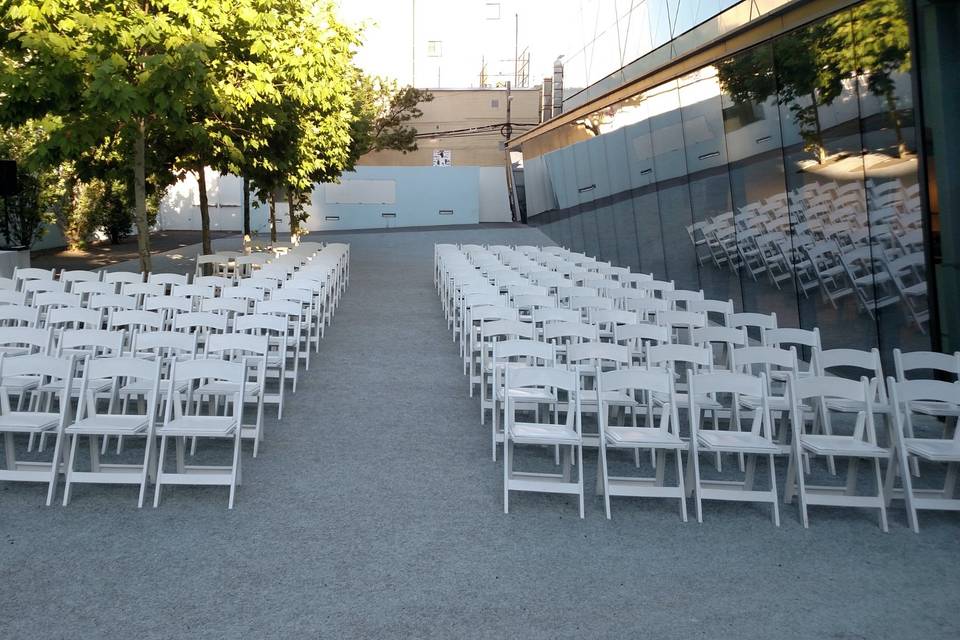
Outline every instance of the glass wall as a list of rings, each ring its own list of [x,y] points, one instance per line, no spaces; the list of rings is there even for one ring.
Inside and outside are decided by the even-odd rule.
[[[776,312],[781,326],[820,327],[825,347],[879,348],[886,358],[893,348],[930,349],[925,257],[914,124],[910,49],[905,0],[868,0],[859,5],[637,95],[532,140],[524,145],[529,220],[562,245],[675,282],[678,287],[703,290],[711,298],[732,299],[738,310]]]

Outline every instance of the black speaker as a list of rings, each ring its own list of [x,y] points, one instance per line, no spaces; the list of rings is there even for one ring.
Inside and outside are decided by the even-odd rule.
[[[9,160],[0,160],[0,196],[11,196],[16,195],[19,191],[17,176],[17,165],[15,161]]]

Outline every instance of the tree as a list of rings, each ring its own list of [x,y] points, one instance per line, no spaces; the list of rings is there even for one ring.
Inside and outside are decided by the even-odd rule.
[[[376,76],[369,76],[355,69],[354,80],[354,118],[351,127],[352,140],[349,167],[354,167],[359,158],[368,152],[391,149],[405,153],[417,150],[416,138],[417,130],[407,123],[423,115],[418,105],[434,100],[434,96],[429,91],[406,86],[399,89],[395,81]]]
[[[0,123],[18,125],[32,119],[41,123],[46,137],[35,147],[31,163],[50,166],[79,158],[110,140],[114,140],[130,163],[124,167],[133,189],[134,215],[137,227],[141,268],[150,271],[149,226],[147,203],[148,139],[156,128],[182,133],[195,125],[185,116],[193,101],[204,96],[197,90],[209,51],[216,47],[217,39],[205,17],[210,3],[175,0],[106,0],[87,2],[76,0],[10,0],[0,16],[0,87]]]
[[[813,153],[821,164],[827,161],[818,107],[830,105],[843,91],[844,71],[836,57],[829,54],[837,50],[837,36],[831,24],[819,23],[799,29],[773,41],[772,52],[765,46],[753,48],[716,64],[722,89],[737,103],[761,103],[774,96],[778,105],[787,107],[798,126],[805,149]]]

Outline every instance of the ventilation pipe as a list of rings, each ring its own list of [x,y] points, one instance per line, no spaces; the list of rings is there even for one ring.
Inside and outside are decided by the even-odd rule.
[[[541,90],[541,99],[540,122],[544,122],[548,120],[552,117],[553,93],[552,92],[552,78],[547,77],[543,79]]]
[[[564,72],[562,60],[562,55],[555,60],[552,86],[553,90],[552,111],[552,116],[555,117],[561,114],[563,110],[563,76]]]

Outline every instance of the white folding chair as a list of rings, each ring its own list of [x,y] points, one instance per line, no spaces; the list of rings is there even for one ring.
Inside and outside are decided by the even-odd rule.
[[[687,522],[686,492],[682,458],[683,451],[689,449],[689,445],[681,439],[679,430],[678,407],[674,394],[672,376],[668,371],[661,369],[623,368],[616,370],[596,372],[596,391],[600,399],[598,415],[599,437],[599,453],[597,487],[603,493],[606,518],[610,519],[610,496],[675,498],[679,500],[682,521]],[[645,449],[656,451],[655,475],[651,477],[627,477],[611,475],[609,469],[611,450],[618,449],[638,450]],[[632,424],[611,425],[610,420],[611,408],[622,413],[622,404],[606,400],[612,395],[616,397],[624,395],[632,399],[636,405],[631,412]],[[676,460],[676,486],[667,486],[665,482],[666,454],[673,453]],[[657,420],[649,399],[654,393],[668,399]],[[644,424],[638,425],[638,408],[644,408]]]
[[[579,517],[584,518],[583,464],[578,373],[569,370],[546,367],[504,367],[504,477],[503,486],[504,512],[509,513],[509,491],[526,491],[571,494],[579,496]],[[518,404],[529,405],[529,399],[518,400],[516,393],[531,390],[554,394],[562,390],[568,394],[565,420],[561,422],[556,418],[551,422],[526,422],[516,420]],[[514,469],[514,450],[517,445],[531,445],[559,447],[563,450],[563,466],[561,474],[526,472],[519,472]],[[576,457],[577,479],[572,481],[571,467],[574,453]]]
[[[71,385],[73,381],[74,357],[62,358],[38,354],[10,357],[0,353],[0,433],[4,435],[5,468],[0,470],[0,481],[36,482],[47,483],[48,487],[46,505],[51,506],[55,494],[58,472],[63,461],[63,435],[71,414]],[[6,381],[24,376],[37,376],[45,384],[60,383],[59,408],[55,411],[48,408],[44,411],[11,409]],[[55,444],[51,463],[17,460],[15,434],[27,434],[31,441],[36,435],[55,434]]]
[[[767,383],[763,376],[758,377],[730,372],[695,374],[690,376],[688,398],[691,452],[688,464],[687,486],[693,490],[698,522],[702,522],[702,500],[738,501],[770,503],[773,521],[776,526],[780,525],[774,460],[779,449],[773,441],[767,397]],[[703,479],[699,462],[699,453],[730,454],[744,455],[746,459],[743,481]],[[708,396],[715,403],[722,394],[730,397],[728,409],[729,429],[701,429],[702,414],[701,399]],[[757,457],[766,457],[769,474],[769,488],[759,489],[754,486]],[[745,430],[740,420],[748,417],[742,408],[740,400],[742,396],[760,398],[760,405],[752,413],[751,422]]]
[[[895,380],[891,377],[888,381],[894,412],[894,435],[896,452],[892,468],[888,469],[885,490],[888,505],[892,498],[902,496],[905,502],[910,528],[919,533],[918,510],[937,510],[960,511],[960,499],[955,497],[958,473],[960,466],[960,429],[955,429],[951,438],[946,435],[923,437],[914,429],[913,420],[918,407],[954,406],[960,403],[960,394],[955,383],[936,380]],[[915,486],[916,482],[911,476],[908,460],[911,456],[928,464],[947,465],[943,483],[940,487],[924,488]],[[903,485],[900,494],[895,496],[894,481],[899,476]]]
[[[247,377],[244,400],[245,404],[253,404],[255,416],[253,424],[241,424],[241,438],[253,440],[253,457],[257,457],[260,444],[264,438],[264,396],[266,384],[266,365],[269,352],[268,337],[239,333],[211,335],[205,350],[206,357],[222,358],[229,361],[246,363],[247,369]],[[222,381],[204,383],[196,388],[195,394],[201,397],[211,393],[222,395],[226,393],[238,391],[235,384]]]
[[[156,431],[161,438],[153,506],[158,507],[163,485],[230,486],[228,508],[233,509],[236,487],[241,481],[241,414],[246,393],[247,363],[212,359],[199,359],[187,361],[172,361],[163,423]],[[232,462],[228,465],[186,465],[185,460],[186,438],[226,439],[232,442]],[[227,383],[235,392],[228,393],[221,405],[223,409],[223,415],[200,415],[201,402],[194,402],[192,390],[197,386],[217,382]],[[165,471],[165,457],[168,438],[175,438],[176,458],[175,472]],[[176,384],[187,382],[188,390],[185,394],[176,393]]]
[[[807,509],[809,505],[842,506],[879,509],[880,529],[887,531],[886,503],[880,459],[888,459],[887,472],[891,470],[892,450],[878,446],[872,407],[873,392],[866,376],[857,381],[829,376],[808,376],[803,378],[791,377],[788,382],[789,392],[794,409],[792,413],[793,441],[783,500],[790,504],[795,494],[799,498],[801,518],[804,527],[808,527]],[[807,484],[802,457],[810,458],[823,455],[831,460],[837,457],[845,457],[849,460],[845,486],[815,486]],[[814,418],[826,422],[832,406],[860,406],[851,434],[825,433],[814,433],[806,428],[803,404],[814,406]],[[858,475],[858,463],[862,458],[873,462],[875,478],[875,493],[871,495],[857,495]]]
[[[77,483],[120,484],[139,484],[138,507],[142,507],[145,496],[148,476],[154,473],[156,464],[154,433],[159,393],[161,362],[128,357],[86,360],[81,384],[77,419],[65,429],[65,435],[72,439],[66,468],[63,506],[70,502],[72,484]],[[102,463],[98,438],[110,436],[125,437],[142,437],[146,440],[142,464]],[[135,380],[144,386],[143,402],[138,404],[140,412],[127,412],[128,403],[120,401],[119,388]],[[89,436],[90,471],[76,471],[76,456],[81,436]],[[110,388],[105,411],[100,410],[98,392],[89,384],[93,380],[98,387],[101,380],[110,380]]]

